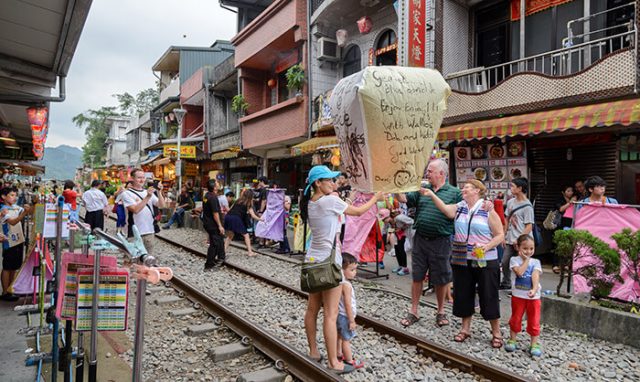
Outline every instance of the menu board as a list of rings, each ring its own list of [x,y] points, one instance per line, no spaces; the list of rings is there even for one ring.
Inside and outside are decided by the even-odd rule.
[[[489,195],[494,198],[500,191],[507,195],[511,180],[520,177],[527,177],[526,141],[513,141],[505,143],[500,142],[485,144],[475,144],[469,147],[454,147],[454,152],[457,186],[462,188],[468,180],[475,179],[482,181],[489,190]]]

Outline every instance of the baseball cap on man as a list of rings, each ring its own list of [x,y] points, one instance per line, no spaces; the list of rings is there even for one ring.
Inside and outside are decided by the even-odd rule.
[[[304,192],[306,195],[309,191],[311,186],[316,180],[323,179],[330,179],[338,177],[341,173],[338,171],[331,171],[327,166],[323,165],[319,165],[313,167],[309,172],[307,182],[307,186]]]

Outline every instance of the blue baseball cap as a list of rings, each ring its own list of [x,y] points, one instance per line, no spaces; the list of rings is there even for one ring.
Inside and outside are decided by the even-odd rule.
[[[309,172],[307,180],[307,185],[304,192],[306,195],[309,191],[311,186],[316,180],[323,179],[328,179],[337,178],[341,173],[338,171],[331,171],[327,166],[323,165],[319,165],[313,167]]]

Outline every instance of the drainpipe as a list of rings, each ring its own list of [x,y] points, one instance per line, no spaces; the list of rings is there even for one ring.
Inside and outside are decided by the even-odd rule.
[[[307,68],[308,100],[308,131],[307,138],[311,140],[312,126],[313,107],[312,78],[312,72],[311,68],[312,64],[312,47],[311,24],[312,0],[307,0],[307,41],[306,45],[307,51]]]
[[[66,97],[66,76],[58,76],[59,84],[59,95],[56,97],[45,97],[33,95],[0,95],[0,102],[8,104],[25,105],[40,104],[48,102],[61,102],[65,101]]]
[[[525,13],[526,15],[525,5],[526,1],[524,0],[520,0],[520,22],[519,41],[520,47],[519,51],[520,59],[524,59],[525,57]]]

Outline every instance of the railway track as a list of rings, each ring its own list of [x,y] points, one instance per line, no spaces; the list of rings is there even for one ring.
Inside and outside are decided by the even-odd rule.
[[[372,329],[381,336],[387,336],[391,337],[400,343],[415,347],[417,351],[425,356],[442,363],[445,367],[476,375],[494,381],[528,381],[528,379],[502,368],[486,363],[486,362],[448,348],[427,339],[406,332],[366,315],[358,314],[356,321],[361,326]],[[235,271],[261,281],[269,285],[293,294],[301,298],[308,298],[307,293],[272,278],[231,263],[226,263],[225,266]],[[156,237],[161,240],[199,257],[206,257],[205,253],[163,236],[157,235]],[[200,292],[193,292],[202,294],[201,298],[207,297]]]

